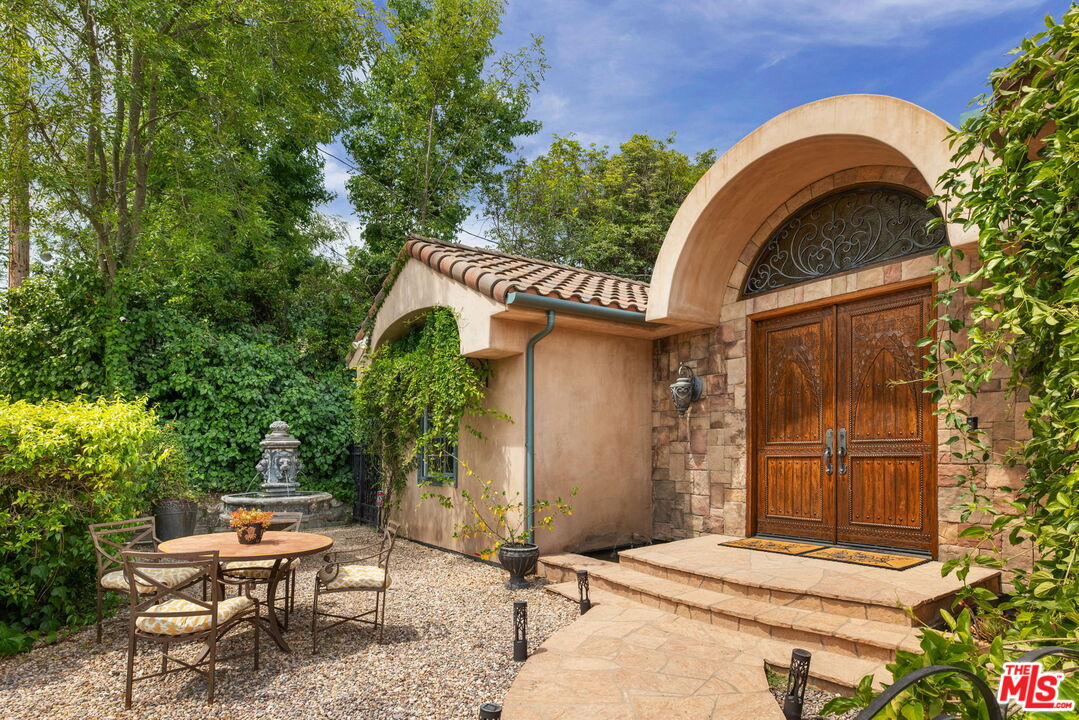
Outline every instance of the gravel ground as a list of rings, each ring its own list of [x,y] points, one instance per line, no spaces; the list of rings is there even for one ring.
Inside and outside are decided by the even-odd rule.
[[[207,707],[205,681],[189,672],[135,683],[133,710],[123,710],[127,610],[106,621],[103,644],[95,645],[92,627],[56,644],[0,661],[0,719],[116,718],[225,718],[341,718],[369,720],[451,720],[475,718],[482,701],[500,702],[520,667],[512,659],[512,601],[528,600],[530,644],[533,648],[577,617],[576,604],[543,590],[540,579],[530,589],[512,592],[503,587],[506,576],[501,569],[399,539],[391,560],[392,587],[389,593],[385,645],[375,644],[370,627],[349,623],[320,634],[319,655],[311,655],[309,612],[316,560],[306,560],[297,575],[297,601],[287,638],[294,652],[285,655],[264,634],[260,671],[252,670],[250,629],[237,629],[219,644],[219,654],[244,656],[218,664],[216,702]],[[373,605],[372,593],[344,593],[321,597],[328,611],[354,615],[358,604]],[[374,541],[374,531],[361,525],[326,531],[336,539],[336,549],[348,549]],[[136,673],[158,670],[159,648],[146,642],[136,661]],[[187,657],[194,655],[194,646],[184,646]]]
[[[807,688],[804,701],[802,720],[851,720],[858,714],[858,710],[854,710],[838,715],[821,715],[820,712],[824,705],[836,696],[825,691],[812,688]],[[773,689],[772,692],[782,709],[784,690]]]

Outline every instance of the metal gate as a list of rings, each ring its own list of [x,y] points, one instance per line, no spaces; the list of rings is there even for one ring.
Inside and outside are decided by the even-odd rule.
[[[366,452],[364,447],[357,445],[353,445],[350,450],[350,464],[356,491],[356,499],[353,511],[353,521],[366,524],[377,525],[379,518],[379,490],[381,483],[381,476],[379,462],[377,457]]]

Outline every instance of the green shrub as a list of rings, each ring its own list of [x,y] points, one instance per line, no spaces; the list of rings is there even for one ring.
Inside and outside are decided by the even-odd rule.
[[[299,454],[304,466],[300,481],[303,489],[324,490],[347,502],[355,493],[348,474],[347,455],[352,433],[351,399],[354,377],[342,358],[335,366],[327,358],[328,348],[316,354],[267,327],[238,326],[229,329],[191,315],[180,302],[132,291],[116,302],[120,310],[105,311],[100,286],[85,269],[66,265],[46,275],[34,276],[18,290],[0,295],[0,388],[14,399],[33,401],[103,396],[146,397],[156,412],[174,427],[190,461],[192,485],[202,492],[223,492],[256,489],[258,482],[254,468],[259,456],[258,442],[274,420],[285,420],[302,443]]]
[[[291,433],[302,442],[298,452],[304,467],[299,478],[303,490],[325,490],[341,500],[350,500],[354,492],[348,473],[347,454],[352,435],[351,396],[354,375],[342,363],[337,369],[306,373],[297,350],[269,331],[228,332],[212,328],[208,323],[172,313],[161,312],[134,314],[128,323],[140,325],[142,351],[130,353],[135,385],[176,428],[191,459],[192,483],[204,492],[231,492],[257,489],[259,480],[254,469],[261,453],[259,442],[275,419],[289,423]]]
[[[153,486],[180,484],[186,471],[184,454],[143,401],[131,402],[101,399],[92,402],[78,397],[70,402],[50,401],[37,404],[21,401],[0,400],[0,655],[23,650],[39,635],[54,636],[61,627],[85,621],[92,607],[95,572],[94,550],[88,532],[88,524],[136,517],[146,512]]]

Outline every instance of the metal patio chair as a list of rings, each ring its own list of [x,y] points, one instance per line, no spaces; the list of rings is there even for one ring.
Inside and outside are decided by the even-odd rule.
[[[225,578],[248,581],[251,585],[268,585],[273,574],[273,569],[279,561],[272,559],[265,560],[240,560],[223,562],[221,566],[221,576]],[[300,561],[286,561],[278,571],[285,574],[282,611],[283,618],[282,627],[288,630],[289,613],[294,610],[295,598],[295,573]],[[303,518],[303,512],[274,512],[270,525],[267,529],[273,531],[299,532]]]
[[[323,566],[316,575],[311,619],[312,641],[312,653],[317,652],[317,642],[318,634],[349,621],[371,624],[376,630],[379,644],[383,640],[385,620],[386,595],[391,583],[389,564],[399,526],[397,522],[387,522],[379,541],[352,550],[330,552],[325,555]],[[370,592],[375,594],[375,608],[353,616],[349,616],[319,611],[318,602],[321,593]],[[337,620],[321,628],[318,624],[319,616]],[[364,564],[373,560],[375,564]]]
[[[109,590],[124,594],[131,592],[131,588],[124,574],[123,553],[130,550],[157,550],[158,542],[154,517],[149,516],[128,520],[91,524],[89,530],[96,552],[97,573],[96,590],[96,642],[102,642],[103,599],[105,591]],[[197,581],[196,572],[190,569],[162,567],[155,571],[156,579],[167,586],[182,587]],[[153,588],[143,583],[137,583],[134,588],[141,594],[149,593]],[[205,596],[205,584],[202,590]]]
[[[219,567],[217,551],[194,553],[164,553],[124,551],[124,573],[130,585],[130,609],[125,694],[125,708],[131,709],[134,682],[190,670],[205,678],[208,686],[208,703],[213,704],[215,689],[215,674],[217,662],[243,656],[217,657],[217,643],[230,631],[244,622],[250,622],[254,635],[254,670],[259,668],[260,602],[249,594],[248,587],[237,597],[222,600],[217,592],[210,593],[210,599],[196,597],[183,589],[163,584],[158,578],[160,569],[184,567],[194,571],[196,580],[205,580],[217,588]],[[134,675],[134,662],[139,640],[160,644],[162,649],[161,666],[158,672],[138,676]],[[201,640],[205,645],[201,654],[191,663],[169,655],[170,645]],[[136,591],[137,585],[145,585],[151,588],[150,592]]]

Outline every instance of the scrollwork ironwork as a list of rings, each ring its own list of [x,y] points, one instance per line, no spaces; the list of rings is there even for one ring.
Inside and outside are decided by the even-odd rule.
[[[890,187],[861,187],[832,194],[800,210],[784,222],[769,238],[754,260],[744,284],[743,295],[748,296],[882,262],[916,254],[942,246],[948,241],[941,225],[929,231],[925,223],[940,216],[938,211],[926,207],[925,202],[913,194]]]

